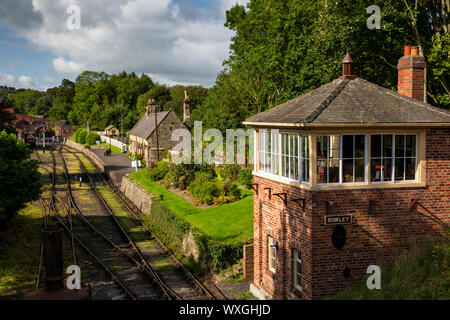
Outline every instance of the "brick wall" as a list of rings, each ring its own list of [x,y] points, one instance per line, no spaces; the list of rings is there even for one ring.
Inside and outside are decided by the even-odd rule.
[[[247,244],[249,245],[244,245],[243,250],[243,271],[245,280],[251,282],[254,280],[254,248],[253,244]]]
[[[276,299],[318,299],[341,292],[359,280],[365,273],[368,266],[393,258],[403,250],[422,241],[441,237],[450,225],[450,129],[432,129],[427,132],[426,168],[427,186],[420,188],[342,190],[328,191],[309,191],[259,177],[254,177],[254,182],[259,184],[258,191],[254,198],[254,284]],[[344,226],[347,236],[346,245],[341,249],[335,249],[331,242],[331,234],[334,227],[323,225],[326,212],[325,202],[330,200],[336,203],[328,209],[328,215],[341,214],[353,214],[353,224]],[[300,250],[303,261],[301,294],[293,289],[293,249]],[[272,235],[279,244],[276,263],[275,273],[268,270],[268,250],[267,235]],[[285,203],[272,195],[279,192],[288,192],[288,199],[305,197],[305,209],[294,202]],[[410,211],[410,197],[418,198],[418,205]],[[345,267],[351,272],[348,278],[344,277]],[[268,190],[263,189],[271,187],[272,199],[268,198]],[[371,204],[369,211],[369,199]]]
[[[424,57],[417,55],[408,55],[410,56],[405,56],[399,59],[397,69],[398,67],[398,92],[409,97],[414,98],[420,101],[424,101],[424,83],[425,65],[425,61]]]

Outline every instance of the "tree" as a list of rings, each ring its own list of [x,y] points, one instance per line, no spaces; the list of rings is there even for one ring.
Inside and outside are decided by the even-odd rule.
[[[38,171],[38,161],[30,159],[31,149],[13,134],[9,134],[2,130],[0,133],[0,225],[15,215],[19,209],[23,208],[26,203],[30,201],[39,199],[41,192],[41,187],[40,174]]]
[[[12,125],[12,121],[14,120],[12,114],[9,112],[5,109],[12,108],[12,104],[8,101],[2,100],[0,97],[0,131],[4,130],[8,133],[16,133],[15,129]]]
[[[193,113],[193,120],[202,120],[209,127],[221,128],[241,126],[242,121],[247,117],[273,107],[339,77],[341,73],[341,62],[348,48],[355,63],[355,71],[358,76],[381,86],[397,90],[397,61],[402,56],[404,44],[420,45],[427,62],[427,90],[428,102],[442,108],[450,108],[448,66],[449,56],[448,52],[449,0],[388,0],[380,1],[358,0],[294,0],[288,1],[266,0],[251,0],[246,7],[237,5],[226,12],[226,26],[234,32],[230,45],[230,57],[224,63],[224,69],[219,75],[213,88],[209,90],[208,95],[201,107]],[[381,29],[368,29],[366,22],[370,15],[366,10],[372,4],[379,5],[381,12]]]
[[[192,113],[197,107],[203,103],[207,95],[208,89],[201,86],[188,86],[176,85],[169,88],[171,100],[166,103],[165,108],[167,110],[172,109],[181,120],[183,117],[183,108],[185,96],[184,91],[187,90],[189,96],[190,102],[190,108]]]

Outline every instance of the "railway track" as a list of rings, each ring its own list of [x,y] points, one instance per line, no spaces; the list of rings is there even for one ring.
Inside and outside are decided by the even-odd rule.
[[[92,265],[91,261],[95,261],[95,268],[88,266],[97,281],[101,283],[100,288],[102,298],[113,299],[169,299],[173,297],[164,295],[157,287],[148,274],[148,270],[133,258],[127,244],[123,243],[117,244],[112,241],[104,234],[95,228],[82,216],[82,212],[78,211],[72,193],[69,173],[65,169],[63,172],[65,188],[55,189],[56,173],[58,164],[66,169],[65,162],[63,155],[55,157],[54,152],[50,153],[51,159],[44,162],[52,164],[52,169],[44,168],[51,176],[51,185],[52,189],[49,197],[40,201],[42,208],[47,214],[51,212],[54,218],[68,234],[73,248],[75,248],[75,244],[85,252],[84,261]],[[72,218],[71,209],[76,215],[76,219]],[[76,254],[73,250],[74,263],[76,263]],[[110,233],[118,233],[114,228]],[[105,274],[112,282],[105,279]]]
[[[126,240],[124,236],[110,218],[107,212],[107,208],[100,205],[95,206],[93,211],[92,206],[96,202],[91,190],[84,187],[78,188],[73,192],[71,185],[69,172],[64,155],[59,152],[58,155],[61,159],[65,174],[68,188],[68,202],[59,198],[60,202],[67,207],[72,206],[77,218],[73,222],[73,236],[77,235],[78,240],[84,239],[83,248],[103,267],[112,278],[122,289],[130,299],[177,299],[178,297],[162,284],[151,269],[143,263],[138,254],[134,251],[133,244]],[[79,207],[79,203],[87,204],[87,206]]]
[[[84,174],[87,178],[92,188],[97,194],[107,208],[111,216],[119,226],[124,219],[132,221],[142,232],[147,235],[145,243],[141,243],[135,244],[136,250],[140,252],[143,260],[150,260],[149,264],[158,269],[157,263],[152,263],[156,258],[163,259],[166,266],[171,268],[164,268],[159,272],[161,275],[160,279],[170,288],[183,299],[218,299],[216,295],[219,295],[223,300],[228,298],[215,286],[214,293],[200,280],[185,267],[179,260],[142,221],[141,217],[142,213],[118,190],[111,185],[103,176],[93,160],[87,157],[82,156],[91,164],[93,173],[89,173],[80,157],[70,148],[64,145],[64,149],[76,157]],[[133,236],[127,236],[129,241],[133,242]],[[123,234],[127,234],[122,226]],[[126,221],[121,224],[130,224]],[[98,188],[103,188],[100,192]]]

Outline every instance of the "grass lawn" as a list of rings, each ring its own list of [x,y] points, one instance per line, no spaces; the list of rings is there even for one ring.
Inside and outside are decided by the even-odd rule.
[[[251,191],[243,190],[244,195],[246,195],[243,199],[216,207],[204,209],[198,208],[179,196],[174,194],[155,182],[146,179],[147,169],[144,168],[129,175],[130,178],[135,181],[149,192],[158,196],[163,194],[164,204],[174,212],[182,217],[188,222],[202,230],[207,234],[220,241],[227,242],[243,241],[249,239],[253,234],[253,196]]]
[[[336,296],[328,299],[335,300],[444,300],[450,300],[450,239],[447,239],[447,243],[433,246],[429,245],[418,247],[396,259],[394,262],[381,264],[381,289],[368,290],[366,283],[366,278],[348,290]]]
[[[7,222],[6,228],[0,231],[0,295],[13,291],[23,293],[33,288],[35,283],[40,255],[42,218],[42,214],[39,208],[30,204],[25,208],[19,211],[18,215]]]
[[[111,152],[114,153],[118,153],[118,154],[122,153],[120,148],[116,147],[113,145],[111,145]],[[102,142],[99,146],[105,149],[106,149],[110,147],[109,143]],[[92,146],[96,146],[98,145],[94,145]]]

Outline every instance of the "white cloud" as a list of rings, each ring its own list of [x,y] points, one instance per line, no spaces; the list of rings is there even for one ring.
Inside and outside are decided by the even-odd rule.
[[[16,28],[16,32],[40,49],[47,51],[57,56],[52,63],[55,73],[75,74],[87,69],[112,73],[123,71],[151,74],[170,83],[193,83],[209,86],[213,84],[217,74],[222,68],[222,63],[228,56],[230,39],[233,33],[224,27],[225,11],[237,2],[246,4],[249,0],[218,0],[209,8],[197,8],[193,0],[184,0],[176,4],[171,0],[103,0],[94,1],[88,0],[79,0],[75,3],[81,7],[81,29],[71,31],[66,28],[66,20],[69,16],[66,12],[67,7],[74,2],[70,0],[33,0],[33,11],[42,17],[42,22],[38,27],[28,28]]]
[[[63,74],[70,74],[75,75],[80,73],[85,70],[86,70],[86,68],[85,64],[67,60],[63,57],[59,57],[55,59],[52,62],[53,67],[56,73]]]
[[[0,73],[0,86],[5,86],[19,88],[32,88],[32,89],[36,88],[36,84],[34,82],[31,77],[25,75],[21,75],[18,77],[12,76],[14,75],[4,73]]]

